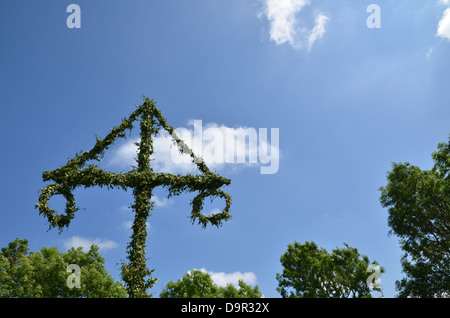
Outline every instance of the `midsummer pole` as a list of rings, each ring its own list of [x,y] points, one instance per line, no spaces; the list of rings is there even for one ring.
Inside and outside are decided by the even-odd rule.
[[[129,264],[122,263],[122,278],[127,286],[129,297],[150,297],[147,292],[156,283],[157,279],[151,277],[153,270],[148,269],[146,263],[146,244],[147,234],[146,223],[155,204],[151,200],[153,188],[159,186],[166,187],[169,193],[168,197],[180,194],[184,192],[199,192],[191,202],[192,209],[191,214],[192,224],[196,221],[204,228],[209,224],[219,227],[225,221],[231,218],[229,211],[231,203],[231,196],[219,189],[224,185],[229,185],[231,180],[222,177],[210,171],[201,158],[197,157],[181,139],[175,134],[173,127],[169,126],[159,110],[155,106],[153,100],[145,98],[143,104],[117,127],[113,128],[109,134],[103,139],[98,139],[95,145],[90,151],[80,152],[64,166],[52,171],[43,171],[43,181],[55,181],[42,189],[36,208],[39,208],[39,214],[44,216],[50,224],[50,228],[58,227],[61,231],[70,224],[77,209],[72,192],[78,187],[105,186],[109,188],[133,189],[134,203],[131,207],[136,214],[132,228],[131,240],[127,247]],[[158,126],[169,133],[181,153],[188,154],[201,173],[200,175],[175,175],[164,173],[154,173],[150,165],[150,157],[153,153],[153,143],[152,136],[158,134]],[[104,171],[94,164],[90,164],[85,167],[87,162],[93,160],[100,160],[106,150],[119,138],[125,138],[125,130],[133,128],[133,122],[140,117],[140,142],[138,143],[137,168],[123,174]],[[222,212],[206,216],[201,213],[205,197],[213,198],[218,197],[225,199],[226,205]],[[65,215],[59,214],[48,206],[48,200],[54,195],[62,195],[66,198]]]

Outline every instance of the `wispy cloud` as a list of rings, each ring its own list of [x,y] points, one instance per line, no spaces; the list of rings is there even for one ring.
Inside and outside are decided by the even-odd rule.
[[[308,51],[310,51],[315,42],[322,37],[325,33],[325,26],[326,24],[329,19],[326,15],[322,14],[318,14],[316,17],[315,21],[315,25],[313,29],[311,31],[308,38]]]
[[[222,272],[217,272],[207,271],[204,267],[199,270],[210,275],[215,284],[219,286],[226,286],[227,284],[231,284],[235,286],[239,286],[238,285],[239,280],[243,280],[246,284],[251,285],[255,285],[257,281],[256,275],[252,272],[247,272],[243,273],[239,272],[228,273]]]
[[[76,248],[81,247],[82,247],[85,252],[87,252],[93,244],[97,245],[100,249],[104,251],[116,248],[119,247],[117,243],[111,240],[98,238],[93,240],[86,238],[85,238],[78,236],[74,236],[64,241],[64,245],[66,249],[70,249],[72,247]]]
[[[296,48],[306,48],[309,52],[316,41],[323,37],[326,31],[325,27],[329,19],[329,17],[322,13],[316,14],[315,21],[315,25],[311,28],[299,27],[299,20],[297,17],[298,13],[306,6],[310,4],[310,0],[266,0],[264,13],[269,21],[270,23],[270,39],[278,45],[285,43],[288,43]]]

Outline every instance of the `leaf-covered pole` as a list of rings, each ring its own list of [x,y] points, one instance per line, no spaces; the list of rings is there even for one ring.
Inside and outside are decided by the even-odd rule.
[[[153,100],[145,98],[143,105],[137,106],[136,110],[118,126],[113,128],[109,134],[103,139],[98,138],[93,148],[89,151],[79,153],[64,166],[52,171],[43,171],[43,180],[54,182],[41,189],[39,201],[36,205],[40,214],[46,217],[51,227],[58,227],[61,231],[71,223],[77,209],[72,191],[79,187],[105,186],[109,188],[133,189],[134,203],[131,207],[135,213],[131,239],[127,249],[129,264],[122,264],[122,277],[127,285],[129,297],[148,297],[147,291],[154,285],[156,279],[150,277],[153,271],[146,268],[146,257],[147,220],[154,205],[151,200],[153,188],[160,186],[165,187],[168,191],[169,197],[186,192],[199,191],[191,202],[192,209],[191,216],[192,222],[198,221],[203,228],[209,224],[219,227],[225,221],[231,218],[229,211],[231,203],[231,196],[220,189],[223,185],[229,185],[231,181],[210,171],[202,159],[196,156],[192,151],[176,134],[173,127],[169,126],[161,113],[156,107]],[[153,153],[153,144],[152,137],[158,133],[159,129],[163,129],[169,133],[180,152],[190,155],[194,163],[202,174],[198,175],[176,175],[153,172],[150,163],[150,157]],[[125,138],[125,131],[133,129],[133,122],[140,118],[140,142],[138,143],[137,168],[125,173],[114,173],[105,171],[92,164],[86,166],[86,162],[94,160],[99,161],[107,149],[119,138]],[[203,202],[206,197],[214,198],[219,197],[225,200],[226,205],[222,212],[206,216],[201,213]],[[59,214],[48,206],[48,201],[54,195],[62,195],[66,198],[65,215]]]
[[[154,204],[151,200],[152,192],[152,187],[147,184],[146,179],[143,178],[138,181],[133,190],[133,195],[135,199],[135,204],[131,206],[135,213],[135,218],[132,227],[133,233],[131,237],[131,241],[128,246],[128,257],[130,264],[122,266],[122,276],[128,288],[130,297],[146,297],[148,288],[149,290],[157,280],[153,278],[146,279],[153,271],[148,270],[146,264],[146,240],[147,236],[146,223]],[[157,133],[157,129],[154,128],[154,124],[152,116],[152,111],[154,106],[152,102],[146,102],[142,110],[140,129],[140,141],[138,149],[137,161],[138,165],[137,170],[138,173],[153,173],[150,164],[150,157],[153,152],[153,144],[151,136]]]

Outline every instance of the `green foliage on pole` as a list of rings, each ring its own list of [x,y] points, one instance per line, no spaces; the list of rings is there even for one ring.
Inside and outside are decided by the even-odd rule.
[[[146,222],[154,205],[151,200],[152,190],[159,186],[167,188],[169,197],[186,192],[199,192],[191,203],[192,208],[191,219],[193,223],[198,222],[204,229],[208,224],[220,227],[223,222],[231,218],[229,211],[232,200],[230,195],[219,189],[223,186],[229,185],[231,181],[210,171],[202,159],[196,156],[189,148],[176,134],[173,127],[169,126],[152,99],[144,98],[144,103],[138,107],[128,118],[124,118],[119,126],[114,127],[108,135],[102,139],[97,138],[96,143],[90,151],[80,152],[65,165],[55,170],[43,172],[43,181],[54,181],[42,189],[37,206],[40,214],[47,218],[51,228],[57,228],[61,231],[68,227],[78,208],[75,203],[73,192],[76,188],[82,186],[86,188],[95,186],[124,189],[133,189],[134,203],[131,207],[135,213],[135,218],[132,228],[133,233],[127,249],[129,264],[122,264],[122,276],[127,286],[130,297],[148,297],[147,291],[154,285],[156,279],[149,277],[153,271],[146,268],[145,249],[147,235]],[[200,175],[177,175],[153,172],[150,163],[150,157],[153,153],[153,137],[162,129],[167,131],[180,152],[188,154],[201,173]],[[132,129],[134,122],[140,118],[140,141],[138,145],[137,167],[127,173],[115,173],[104,171],[95,164],[86,164],[91,161],[99,161],[103,156],[105,151],[119,138],[126,138],[125,132]],[[225,199],[225,207],[221,212],[206,216],[201,213],[205,197],[213,198],[218,197]],[[54,195],[62,195],[66,199],[65,214],[59,214],[48,206],[48,201]]]

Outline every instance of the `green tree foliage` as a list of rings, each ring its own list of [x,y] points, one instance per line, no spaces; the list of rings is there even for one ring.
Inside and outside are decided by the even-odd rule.
[[[61,253],[54,247],[50,248],[44,247],[38,252],[28,252],[28,240],[17,239],[2,249],[0,255],[0,297],[38,298],[43,297],[47,298],[68,297],[99,297],[103,298],[112,297],[118,298],[127,297],[127,291],[123,284],[115,281],[107,272],[104,266],[104,258],[98,253],[99,247],[93,244],[88,252],[83,252],[82,248],[71,248],[65,253]],[[80,288],[75,287],[70,288],[67,282],[73,272],[67,270],[69,264],[77,264],[81,269],[80,276]]]
[[[173,127],[169,126],[152,99],[144,98],[144,104],[137,106],[136,110],[118,126],[114,127],[108,135],[102,139],[97,138],[96,144],[90,151],[80,152],[65,165],[55,170],[43,172],[43,180],[54,182],[41,189],[39,200],[35,207],[39,209],[39,214],[45,216],[52,227],[56,227],[61,230],[68,227],[77,210],[72,192],[78,187],[86,187],[97,186],[111,188],[132,189],[135,202],[131,207],[135,213],[135,218],[133,223],[131,240],[127,247],[128,263],[122,263],[122,277],[127,287],[129,297],[149,297],[148,291],[155,284],[157,279],[151,277],[153,270],[147,269],[146,258],[146,241],[147,235],[146,222],[155,203],[151,200],[153,188],[160,186],[165,187],[168,191],[168,198],[186,192],[199,192],[191,202],[192,210],[191,217],[192,223],[196,221],[204,227],[209,224],[219,227],[225,221],[231,218],[229,211],[231,203],[231,196],[219,188],[225,185],[229,185],[231,180],[222,177],[210,171],[202,159],[196,156],[192,151],[176,134]],[[154,173],[150,165],[150,157],[153,153],[153,138],[162,130],[168,132],[181,153],[187,153],[202,174],[198,175],[189,174],[184,176],[164,173]],[[125,132],[132,129],[134,122],[140,118],[140,140],[138,144],[137,165],[132,171],[125,173],[111,173],[98,168],[97,164],[86,164],[92,161],[99,161],[110,146],[119,138],[125,138]],[[201,213],[206,197],[212,199],[217,197],[225,199],[226,207],[219,213],[215,213],[207,216]],[[59,214],[48,206],[48,201],[54,195],[61,195],[66,199],[65,214]]]
[[[262,296],[258,286],[252,287],[246,284],[241,280],[239,280],[238,288],[231,284],[227,284],[225,287],[217,286],[213,281],[209,274],[198,270],[192,270],[184,275],[181,280],[174,282],[169,282],[160,294],[160,298],[261,298]]]
[[[367,284],[367,280],[372,273],[367,271],[370,264],[376,265],[376,262],[370,263],[367,256],[359,254],[357,249],[351,247],[344,243],[345,248],[335,248],[330,254],[324,249],[319,247],[313,242],[306,242],[303,244],[295,242],[293,244],[289,244],[286,252],[282,255],[280,259],[283,270],[281,274],[277,272],[276,277],[278,281],[278,285],[277,290],[283,298],[291,297],[306,298],[346,298],[350,297],[365,298],[371,297],[370,289]],[[384,272],[384,268],[380,267],[380,272]],[[381,291],[378,287],[373,290]]]
[[[438,150],[432,153],[432,157],[435,163],[431,170],[423,170],[408,163],[394,163],[392,169],[387,175],[388,184],[380,188],[381,194],[380,201],[383,207],[389,208],[388,223],[391,229],[388,233],[397,235],[400,239],[401,247],[405,253],[402,258],[402,268],[405,276],[402,280],[395,282],[399,297],[439,297],[450,296],[450,144],[444,143],[438,143]]]

